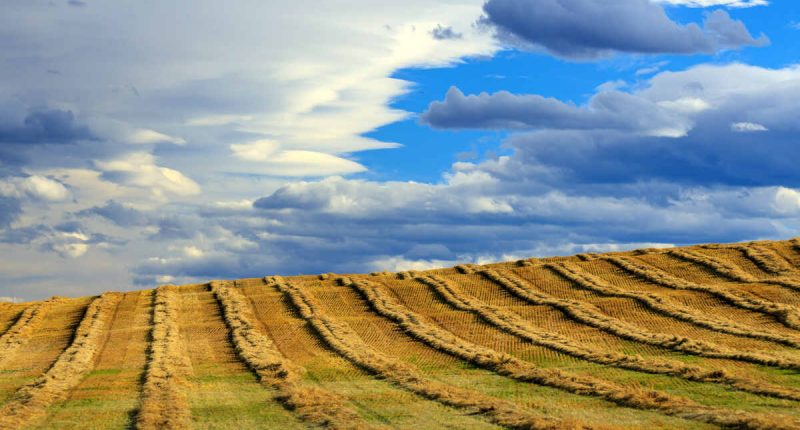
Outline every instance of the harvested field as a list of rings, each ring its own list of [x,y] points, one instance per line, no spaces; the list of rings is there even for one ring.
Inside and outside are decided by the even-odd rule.
[[[762,242],[530,259],[486,265],[463,264],[450,269],[360,275],[272,276],[161,288],[80,299],[55,298],[41,302],[0,304],[0,429],[243,429],[364,428],[436,429],[685,428],[800,429],[800,239],[782,242]]]

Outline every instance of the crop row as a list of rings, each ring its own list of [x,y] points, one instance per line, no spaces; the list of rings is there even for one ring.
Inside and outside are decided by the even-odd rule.
[[[710,284],[698,284],[672,275],[658,268],[641,263],[630,258],[618,256],[608,256],[604,258],[627,272],[652,283],[677,290],[689,290],[705,292],[718,298],[733,306],[740,308],[773,316],[788,327],[800,329],[800,311],[792,306],[761,299],[751,295],[745,296],[741,293]]]
[[[333,393],[301,381],[304,369],[292,363],[280,352],[273,342],[256,327],[256,317],[240,292],[221,282],[211,282],[210,287],[221,307],[236,350],[240,357],[257,375],[261,383],[272,387],[278,391],[277,398],[287,409],[294,411],[305,421],[317,426],[340,429],[368,428],[367,424],[346,404],[346,400]]]
[[[786,277],[767,278],[759,279],[745,272],[740,268],[731,264],[727,264],[713,257],[693,251],[682,249],[669,250],[669,254],[686,261],[701,265],[709,269],[719,275],[724,276],[735,281],[746,283],[763,283],[777,285],[798,291],[800,291],[800,281]]]
[[[709,317],[691,309],[669,301],[662,297],[651,293],[625,290],[614,286],[600,278],[585,272],[575,265],[567,263],[548,264],[547,267],[578,286],[601,295],[633,299],[653,310],[667,316],[713,330],[730,334],[772,341],[796,347],[800,345],[795,337],[756,329],[738,324],[727,320]],[[758,352],[732,351],[726,353],[721,350],[717,350],[727,358],[769,366],[790,369],[800,369],[800,362],[791,358]]]
[[[399,303],[374,283],[364,280],[350,281],[343,282],[358,291],[375,312],[394,322],[410,336],[432,347],[477,366],[491,370],[501,375],[517,380],[555,388],[577,394],[601,398],[619,405],[640,409],[653,410],[669,415],[730,427],[755,429],[770,428],[791,428],[798,425],[785,417],[774,416],[769,417],[758,414],[703,406],[688,399],[657,391],[624,386],[595,377],[581,375],[556,369],[541,369],[530,363],[504,353],[469,342],[439,327],[427,322],[420,316]]]
[[[742,391],[774,397],[795,400],[800,400],[800,391],[781,387],[749,379],[735,377],[720,370],[711,371],[674,361],[641,358],[641,356],[624,354],[616,352],[598,352],[573,340],[535,326],[516,314],[488,304],[463,292],[453,283],[446,279],[433,275],[416,278],[421,282],[433,288],[441,298],[455,308],[476,314],[492,326],[535,344],[576,358],[599,364],[654,374],[664,374],[696,382],[703,382],[723,384]]]
[[[17,319],[11,327],[4,333],[0,337],[0,365],[8,359],[22,346],[27,343],[31,335],[38,325],[44,318],[48,309],[56,299],[51,299],[47,301],[34,304],[22,311]]]
[[[43,417],[48,406],[63,399],[93,367],[95,358],[102,348],[103,335],[122,297],[117,293],[106,293],[92,301],[86,310],[83,318],[76,329],[71,345],[62,352],[48,371],[31,383],[19,389],[10,402],[0,408],[0,430],[21,428]]]
[[[321,305],[301,288],[278,277],[274,277],[267,280],[288,297],[300,315],[309,322],[320,338],[331,348],[352,363],[413,393],[449,406],[469,409],[474,413],[482,414],[495,423],[508,428],[523,429],[551,429],[564,428],[566,423],[542,416],[516,404],[498,399],[473,390],[462,389],[424,377],[416,368],[409,364],[389,357],[366,344],[360,336],[349,326],[333,318],[323,311]],[[587,428],[587,426],[576,423],[570,423],[568,428]]]
[[[750,260],[766,272],[775,275],[788,275],[795,272],[794,268],[790,265],[773,251],[758,245],[739,245],[734,248],[739,250]]]
[[[171,286],[162,286],[154,291],[151,321],[150,343],[144,381],[141,397],[141,405],[137,415],[136,428],[141,430],[160,429],[185,429],[190,427],[191,416],[184,387],[187,385],[186,377],[191,373],[189,360],[184,352],[180,332],[175,289]]]

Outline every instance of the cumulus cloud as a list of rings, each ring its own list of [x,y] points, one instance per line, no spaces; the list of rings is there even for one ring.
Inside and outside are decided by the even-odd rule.
[[[485,15],[480,22],[495,29],[497,36],[500,40],[518,47],[534,49],[542,48],[555,55],[568,58],[589,59],[609,56],[616,52],[629,53],[658,54],[663,53],[684,54],[712,53],[724,49],[736,49],[746,46],[760,46],[769,42],[763,34],[757,39],[752,37],[742,22],[734,20],[724,10],[716,10],[707,15],[702,29],[697,23],[682,25],[671,20],[664,11],[663,7],[648,0],[616,0],[603,2],[591,0],[544,0],[533,2],[526,0],[488,0],[484,6]]]

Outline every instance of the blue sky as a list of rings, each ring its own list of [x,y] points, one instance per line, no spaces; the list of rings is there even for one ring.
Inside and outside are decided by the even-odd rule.
[[[266,1],[196,2],[191,9],[170,1],[9,1],[0,5],[0,261],[0,299],[15,300],[141,288],[158,284],[277,274],[415,269],[543,255],[757,239],[781,239],[800,235],[800,121],[800,5],[791,1],[739,0],[584,0],[310,1],[286,3]]]

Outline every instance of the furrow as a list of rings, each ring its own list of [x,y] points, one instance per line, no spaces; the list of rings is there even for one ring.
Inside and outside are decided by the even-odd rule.
[[[735,377],[721,370],[710,371],[678,362],[658,359],[646,359],[639,356],[612,352],[599,353],[573,340],[542,329],[531,324],[518,315],[488,304],[463,292],[458,286],[446,279],[433,275],[419,276],[417,280],[431,287],[445,302],[458,309],[476,314],[494,327],[537,345],[590,362],[631,370],[654,374],[661,374],[677,377],[691,381],[722,384],[741,391],[773,397],[800,401],[800,390],[785,388],[748,379]]]
[[[188,359],[184,354],[178,321],[175,286],[162,286],[156,290],[153,298],[152,325],[145,378],[141,396],[141,405],[136,418],[136,428],[141,430],[162,429],[186,429],[190,427],[191,415],[185,388],[188,384],[186,377],[191,373]]]
[[[651,293],[628,291],[615,287],[600,278],[587,273],[574,264],[566,263],[548,264],[546,266],[566,279],[580,287],[602,295],[634,299],[645,306],[664,315],[717,331],[742,336],[762,339],[797,347],[795,340],[786,336],[745,327],[730,321],[708,317],[683,306],[668,301],[662,297]],[[744,351],[730,351],[727,358],[768,366],[790,369],[800,369],[800,363],[795,359],[774,354]]]
[[[719,275],[735,281],[746,283],[759,283],[776,285],[781,286],[798,291],[800,291],[800,281],[783,275],[778,277],[763,278],[757,278],[747,273],[740,268],[696,251],[685,249],[675,249],[669,251],[668,254],[683,260],[703,266]]]
[[[51,368],[34,382],[19,389],[12,400],[0,409],[0,429],[18,429],[45,417],[47,407],[65,398],[69,391],[78,384],[81,380],[93,367],[96,356],[101,349],[105,331],[115,310],[121,299],[118,293],[105,293],[89,305],[82,320],[76,330],[71,344],[58,358]]]
[[[267,283],[276,287],[288,297],[302,317],[307,320],[324,342],[348,361],[399,386],[425,398],[437,401],[448,406],[471,409],[475,413],[484,415],[493,422],[508,428],[525,429],[591,428],[579,423],[566,423],[534,413],[516,404],[485,395],[476,391],[463,389],[435,381],[426,378],[412,365],[395,360],[379,352],[365,343],[361,337],[349,326],[331,317],[323,311],[321,305],[301,288],[278,277],[264,279]]]
[[[711,284],[698,284],[670,274],[658,268],[636,261],[631,258],[619,256],[607,256],[603,258],[614,264],[623,270],[642,279],[651,283],[678,290],[690,290],[703,292],[714,296],[733,306],[740,308],[773,316],[779,321],[788,327],[800,330],[800,311],[792,306],[761,299],[751,295],[747,295]],[[800,338],[795,338],[794,343],[800,346]]]
[[[0,338],[0,366],[8,359],[22,346],[26,343],[39,324],[45,317],[47,310],[54,301],[60,299],[51,299],[47,301],[34,304],[22,311],[17,319],[14,323]]]
[[[794,428],[800,424],[787,417],[773,416],[702,406],[690,400],[656,391],[623,386],[598,378],[579,375],[555,369],[543,369],[504,353],[469,342],[439,327],[427,322],[420,316],[399,303],[375,284],[369,281],[344,278],[340,281],[356,290],[370,305],[375,312],[394,322],[410,336],[428,345],[479,367],[485,368],[512,379],[560,389],[572,393],[596,397],[627,407],[658,411],[665,414],[714,424],[725,427],[748,428]]]
[[[288,409],[294,411],[305,421],[315,425],[335,429],[359,429],[372,428],[359,415],[346,404],[346,399],[326,390],[301,382],[301,375],[305,370],[286,359],[270,339],[258,330],[255,323],[256,319],[241,293],[234,288],[220,282],[211,282],[210,287],[223,311],[225,322],[229,329],[237,352],[241,358],[257,375],[261,382],[278,390],[278,400]]]

